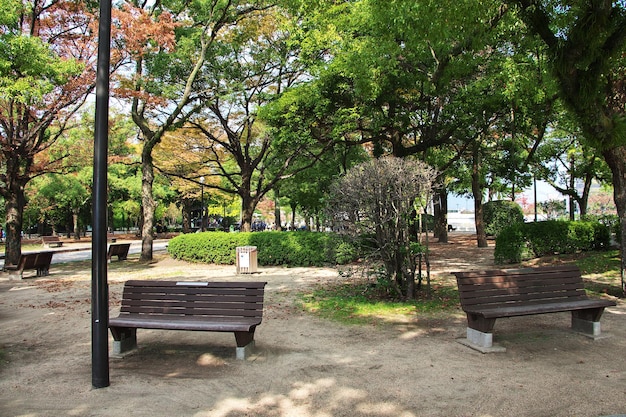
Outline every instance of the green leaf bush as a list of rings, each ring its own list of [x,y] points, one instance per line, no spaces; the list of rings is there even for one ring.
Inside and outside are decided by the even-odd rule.
[[[168,247],[168,251],[172,258],[193,262],[234,265],[236,260],[236,248],[242,246],[257,246],[257,261],[259,266],[281,265],[293,267],[300,266],[322,266],[349,263],[358,257],[358,249],[335,233],[326,233],[299,231],[293,232],[256,232],[246,233],[206,232],[180,235],[170,240]]]
[[[548,221],[527,223],[517,223],[503,229],[496,238],[496,244],[494,255],[496,263],[518,263],[524,260],[554,254],[576,253],[580,251],[599,250],[608,249],[610,244],[610,232],[607,226],[598,222],[582,221],[564,221],[552,220]]]
[[[496,200],[487,202],[483,206],[483,218],[485,225],[485,231],[488,236],[498,236],[501,230],[515,223],[524,223],[524,217],[522,208],[516,203],[512,201]]]

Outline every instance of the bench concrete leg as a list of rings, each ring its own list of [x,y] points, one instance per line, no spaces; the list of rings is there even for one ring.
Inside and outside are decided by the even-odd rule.
[[[9,279],[19,279],[19,280],[23,279],[23,273],[22,271],[18,271],[12,270],[13,271],[9,271]]]
[[[255,347],[255,344],[254,339],[253,341],[246,345],[247,346],[240,347],[236,347],[236,359],[239,360],[244,360],[251,355],[251,354]]]
[[[234,332],[237,346],[236,351],[236,358],[240,360],[245,360],[249,355],[255,346],[254,335],[255,329],[253,329],[249,332]]]
[[[478,330],[468,327],[467,330],[467,338],[458,340],[460,343],[482,353],[487,353],[506,352],[506,348],[501,346],[493,345],[493,333],[489,332],[489,333]]]
[[[136,348],[137,346],[136,329],[132,328],[111,328],[111,331],[114,337],[113,348],[113,354],[121,354],[127,352]]]
[[[600,336],[601,332],[601,323],[598,321],[593,321],[582,319],[573,315],[572,316],[572,329],[583,334],[594,338]]]
[[[467,327],[467,337],[468,341],[480,347],[489,348],[493,346],[493,333],[486,333]]]

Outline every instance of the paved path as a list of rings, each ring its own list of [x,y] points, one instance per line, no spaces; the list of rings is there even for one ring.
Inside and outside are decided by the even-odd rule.
[[[52,264],[62,263],[76,261],[81,261],[90,260],[92,252],[91,242],[78,242],[74,243],[64,243],[64,247],[58,248],[50,248],[45,250],[47,250],[55,252],[52,259]],[[141,252],[141,240],[125,240],[116,243],[131,243],[129,254],[136,254]],[[153,245],[153,252],[165,251],[167,247],[167,240],[154,240]],[[4,254],[2,254],[2,259],[0,259],[0,268],[4,268]],[[24,251],[24,253],[32,252],[34,251]]]

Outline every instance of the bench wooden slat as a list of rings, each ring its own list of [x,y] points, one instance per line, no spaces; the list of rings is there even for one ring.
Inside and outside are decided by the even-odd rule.
[[[42,244],[49,247],[52,246],[60,247],[64,244],[63,243],[58,236],[42,236]]]
[[[240,318],[236,320],[216,317],[209,321],[205,320],[200,317],[196,318],[185,316],[151,316],[145,317],[127,316],[119,316],[112,321],[115,326],[121,326],[136,327],[150,329],[177,330],[204,331],[230,332],[239,331],[249,331],[260,323],[258,319],[252,319]]]
[[[262,289],[266,286],[266,282],[260,281],[239,281],[235,282],[223,281],[201,281],[197,282],[189,281],[167,281],[145,280],[128,280],[125,284],[125,288],[138,287],[148,289],[152,287],[171,287],[188,288],[203,287],[212,288],[235,289],[239,288]]]
[[[228,316],[241,317],[258,317],[261,309],[243,308],[239,306],[231,307],[225,304],[218,304],[214,306],[206,304],[202,306],[194,306],[190,307],[183,304],[173,304],[168,306],[142,306],[138,305],[132,306],[125,306],[120,312],[138,316],[141,315],[149,315],[153,317],[160,315],[164,316],[179,315],[211,317],[224,317]],[[166,307],[166,312],[163,311]]]
[[[37,270],[37,276],[45,276],[49,274],[49,270],[54,252],[50,251],[45,251],[43,252],[36,252],[22,253],[17,265],[5,265],[5,269],[9,271],[15,271],[19,278],[23,278],[23,272],[26,270]]]
[[[616,305],[614,301],[603,299],[591,299],[587,297],[579,268],[574,265],[559,265],[546,267],[457,272],[453,273],[456,277],[461,305],[467,315],[468,325],[468,339],[472,329],[481,333],[476,338],[490,345],[490,334],[497,318],[570,311],[572,315],[573,326],[583,328],[587,331],[599,334],[599,321],[605,307]]]
[[[109,262],[113,256],[117,256],[119,261],[126,260],[127,258],[130,246],[130,243],[113,243],[109,245],[107,252],[107,258]]]
[[[185,296],[193,295],[216,296],[222,296],[226,297],[231,296],[242,296],[253,294],[263,294],[262,289],[256,288],[237,287],[233,288],[211,287],[211,292],[198,292],[197,287],[185,287],[178,285],[180,286],[164,287],[153,287],[143,288],[130,286],[126,288],[124,294],[132,297],[135,293],[139,297],[148,297],[152,296],[157,297],[161,294],[171,297],[178,295]]]
[[[235,333],[238,349],[247,346],[253,341],[255,329],[262,321],[265,282],[201,282],[130,280],[125,283],[119,316],[109,320],[109,326],[116,342],[121,346],[126,338],[132,341],[125,346],[131,348],[136,345],[135,329],[140,328],[175,330],[190,330],[231,332]]]
[[[588,299],[586,300],[572,301],[562,301],[550,303],[546,303],[540,302],[521,305],[501,306],[493,308],[485,307],[479,310],[474,310],[470,307],[465,311],[469,313],[478,314],[487,318],[492,318],[509,317],[529,315],[586,309],[598,307],[606,307],[607,305],[603,299],[596,303]]]

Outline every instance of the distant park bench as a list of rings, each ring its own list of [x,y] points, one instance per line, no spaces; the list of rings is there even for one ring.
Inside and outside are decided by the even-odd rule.
[[[115,243],[117,239],[115,235],[112,233],[108,233],[107,235],[107,239],[112,242]]]
[[[110,261],[113,256],[117,256],[119,261],[126,260],[127,258],[130,246],[130,243],[120,243],[118,244],[110,244],[108,248],[107,255],[107,260]]]
[[[245,359],[247,350],[253,345],[255,329],[262,321],[265,282],[191,282],[130,280],[125,283],[119,317],[109,319],[109,327],[114,338],[113,352],[119,354],[135,348],[137,344],[136,328],[150,329],[233,332],[236,340],[236,359]]]
[[[48,276],[53,252],[49,251],[46,252],[22,253],[17,265],[5,265],[5,270],[9,271],[10,275],[14,275],[22,279],[24,270],[36,270],[36,276]]]
[[[545,267],[461,272],[455,272],[460,296],[461,305],[467,316],[468,325],[467,332],[467,342],[474,348],[489,350],[492,346],[492,333],[497,318],[572,311],[572,326],[574,330],[593,337],[601,335],[600,319],[605,308],[617,304],[612,300],[588,298],[585,292],[580,271],[575,265],[561,265]]]
[[[58,236],[42,236],[42,242],[43,246],[48,247],[53,247],[51,246],[60,247],[64,244],[63,243],[59,238]]]

